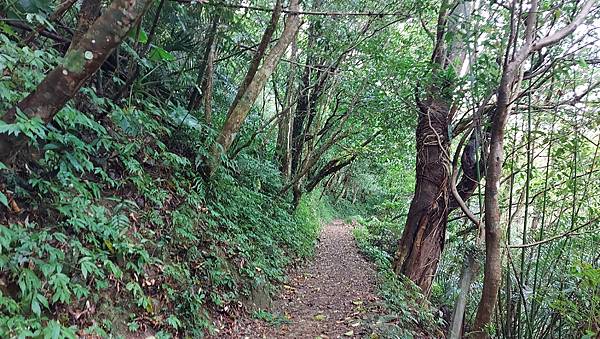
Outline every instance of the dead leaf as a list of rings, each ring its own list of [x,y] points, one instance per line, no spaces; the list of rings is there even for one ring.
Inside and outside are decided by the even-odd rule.
[[[354,335],[354,331],[352,330],[349,331],[344,333],[345,336],[352,336]]]

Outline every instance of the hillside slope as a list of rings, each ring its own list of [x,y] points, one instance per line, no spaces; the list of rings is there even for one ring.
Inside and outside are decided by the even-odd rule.
[[[242,153],[210,181],[203,180],[196,168],[205,149],[206,127],[178,115],[182,109],[150,101],[119,103],[97,97],[92,90],[84,88],[80,96],[60,112],[53,124],[45,126],[34,120],[21,119],[16,125],[0,125],[0,131],[26,135],[45,152],[28,165],[12,169],[3,166],[0,181],[0,337],[31,336],[59,337],[125,335],[138,332],[166,336],[200,336],[218,327],[218,321],[241,311],[243,302],[249,303],[255,294],[271,294],[271,284],[283,280],[285,267],[311,254],[323,211],[316,210],[316,197],[306,196],[295,212],[286,198],[278,196],[282,183],[278,170],[258,154]],[[34,88],[45,72],[58,61],[54,52],[23,48],[0,34],[0,98],[0,110],[5,110]]]

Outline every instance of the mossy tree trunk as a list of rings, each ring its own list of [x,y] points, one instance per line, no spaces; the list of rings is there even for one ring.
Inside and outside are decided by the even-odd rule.
[[[258,67],[258,63],[253,62],[246,77],[239,90],[235,100],[230,108],[225,122],[212,149],[212,158],[208,164],[207,173],[210,177],[220,164],[221,157],[224,156],[232,144],[238,132],[257,98],[289,45],[296,36],[300,25],[300,19],[297,13],[298,9],[298,0],[290,0],[290,12],[287,16],[284,29],[277,42],[264,58],[262,65],[254,71],[254,66]],[[270,34],[268,39],[263,37],[263,41],[270,41]]]
[[[7,112],[1,119],[6,123],[11,124],[17,121],[17,111],[22,111],[28,118],[39,118],[45,123],[51,122],[58,111],[78,92],[81,87],[101,66],[107,58],[122,41],[132,27],[136,25],[148,6],[150,0],[115,0],[107,9],[90,27],[77,44],[72,45],[66,55],[63,62],[51,71],[37,87],[34,91]],[[0,139],[0,161],[9,164],[13,162],[16,155],[26,142],[24,138],[1,134]]]

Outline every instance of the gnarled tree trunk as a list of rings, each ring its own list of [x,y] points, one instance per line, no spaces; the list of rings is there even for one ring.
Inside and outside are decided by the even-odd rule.
[[[417,141],[417,154],[415,194],[410,206],[406,223],[398,248],[394,263],[394,272],[405,275],[422,288],[424,294],[428,295],[444,243],[448,212],[449,193],[448,184],[450,176],[450,161],[448,156],[450,141],[448,135],[449,104],[442,99],[435,98],[426,103],[420,114],[416,133]]]
[[[420,111],[416,133],[417,150],[415,194],[411,203],[402,237],[399,242],[393,265],[394,271],[398,274],[404,274],[420,287],[425,295],[429,295],[432,283],[444,244],[451,193],[450,186],[450,138],[449,127],[452,121],[452,91],[455,85],[454,80],[446,75],[453,65],[460,69],[465,57],[464,44],[461,40],[447,42],[447,33],[456,33],[462,20],[468,20],[470,12],[468,2],[460,2],[456,7],[450,8],[448,1],[443,1],[440,6],[437,25],[435,46],[431,61],[432,71],[431,81],[427,89],[427,100],[422,103],[417,99],[417,105]],[[456,20],[448,20],[451,15]]]

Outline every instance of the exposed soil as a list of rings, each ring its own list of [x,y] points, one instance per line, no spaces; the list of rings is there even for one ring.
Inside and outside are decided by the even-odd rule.
[[[288,284],[283,286],[281,293],[274,301],[270,313],[276,316],[269,321],[250,319],[241,320],[236,324],[233,335],[227,335],[236,338],[359,338],[368,336],[371,332],[369,327],[384,309],[375,292],[375,271],[371,264],[359,253],[351,233],[352,226],[337,220],[324,227],[313,259],[291,275]]]

